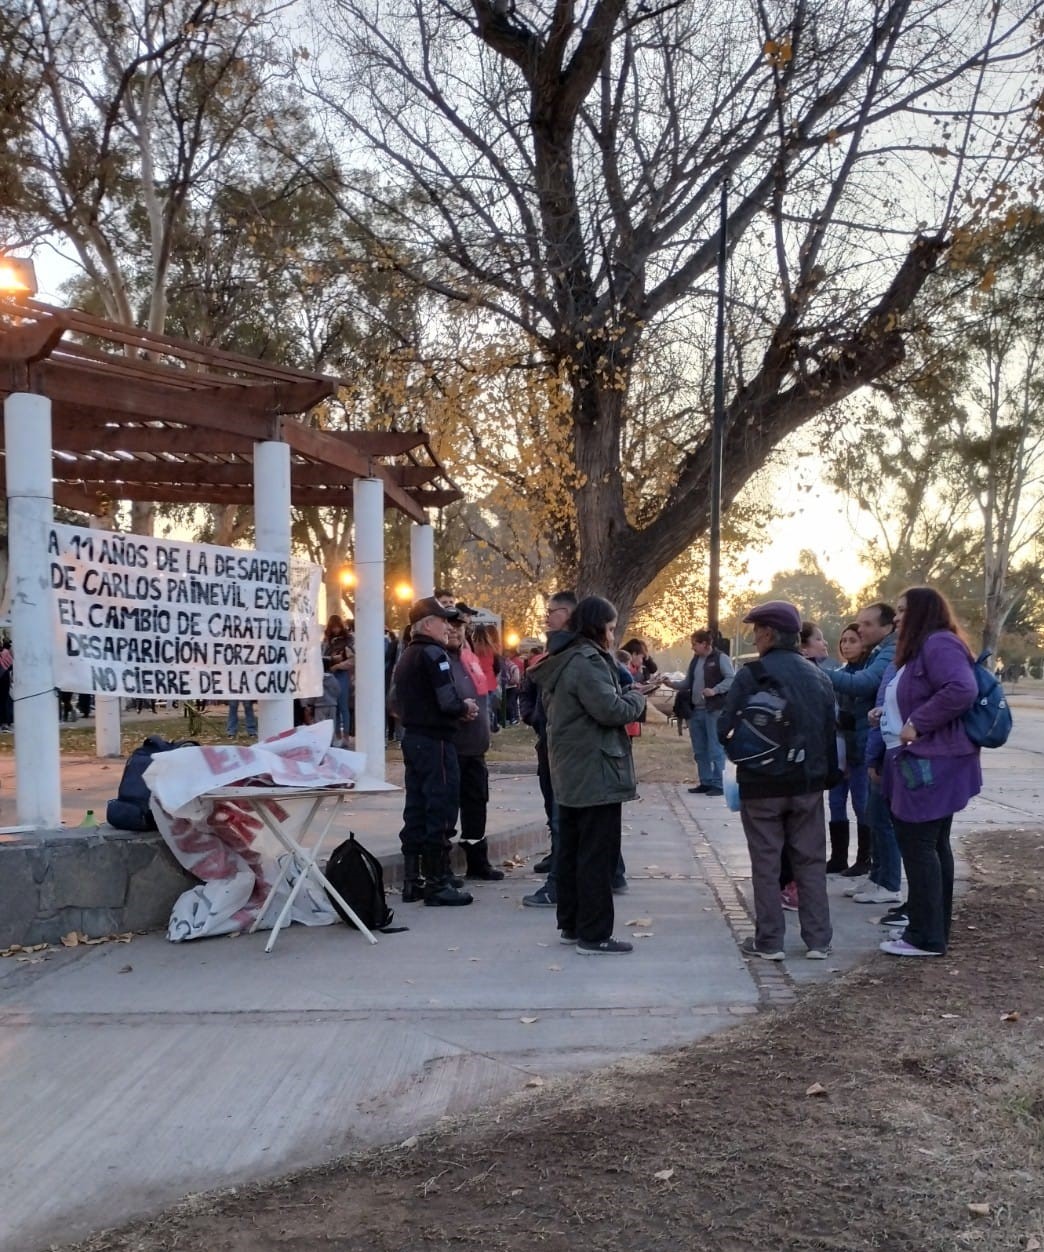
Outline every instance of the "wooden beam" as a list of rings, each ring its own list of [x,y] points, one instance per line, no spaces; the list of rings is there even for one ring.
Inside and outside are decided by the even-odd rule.
[[[81,457],[72,460],[63,457],[54,459],[54,477],[68,481],[90,480],[140,484],[182,484],[187,486],[254,485],[253,461],[223,462],[155,460],[106,460]],[[346,471],[311,462],[291,464],[292,486],[350,486],[355,477]]]
[[[431,490],[419,489],[409,492],[413,499],[423,508],[441,508],[454,503],[464,498],[463,492],[455,489],[437,489]]]
[[[159,420],[176,422],[195,427],[208,427],[262,440],[278,438],[279,418],[262,416],[243,396],[243,388],[227,388],[177,392],[171,388],[138,380],[108,376],[103,371],[44,361],[32,367],[35,389],[49,397],[56,409],[66,402],[108,417],[121,414],[139,421]]]
[[[439,470],[433,466],[413,466],[392,465],[384,467],[385,471],[396,484],[408,488],[424,486],[440,477]]]
[[[61,339],[63,332],[62,327],[50,321],[43,321],[5,328],[0,333],[0,361],[12,363],[23,363],[28,364],[49,356]]]
[[[155,454],[183,452],[190,449],[194,453],[251,455],[255,441],[251,436],[196,427],[121,425],[100,425],[95,414],[71,405],[62,405],[58,420],[52,422],[52,442],[55,449],[71,452],[122,452]]]
[[[346,470],[358,477],[375,477],[383,480],[386,502],[422,524],[427,521],[426,515],[407,493],[390,480],[383,468],[375,461],[359,455],[355,450],[324,432],[291,420],[282,422],[283,436],[295,451],[318,462]]]
[[[416,448],[427,446],[427,434],[421,430],[416,432],[344,430],[331,430],[324,432],[331,436],[349,443],[361,454],[375,456],[402,455]]]
[[[252,506],[254,502],[252,487],[227,485],[121,484],[101,482],[56,482],[54,486],[55,501],[69,507],[96,511],[99,499],[139,501],[196,505],[213,504],[231,504]],[[353,492],[346,484],[325,488],[309,486],[292,490],[292,505],[299,507],[319,506],[339,508],[350,512],[353,506]],[[92,502],[88,505],[65,502],[73,499]]]

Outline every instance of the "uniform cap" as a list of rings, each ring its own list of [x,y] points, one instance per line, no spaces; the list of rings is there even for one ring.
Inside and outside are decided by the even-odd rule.
[[[412,626],[428,617],[437,617],[451,621],[459,621],[460,615],[456,608],[445,608],[435,597],[427,597],[415,601],[411,606],[409,613],[409,621]]]

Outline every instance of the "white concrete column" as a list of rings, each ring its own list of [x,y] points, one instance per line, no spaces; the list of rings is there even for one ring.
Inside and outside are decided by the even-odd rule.
[[[373,777],[385,780],[384,594],[384,497],[382,481],[371,478],[359,478],[353,484],[354,512],[354,545],[356,578],[355,599],[355,674],[354,678],[355,748],[367,757],[366,772]]]
[[[291,459],[289,445],[282,441],[268,441],[254,444],[254,487],[255,546],[258,550],[291,556]],[[257,706],[259,738],[263,739],[293,728],[293,699],[289,696],[281,697],[259,701]]]
[[[412,524],[410,530],[410,546],[411,580],[414,598],[418,599],[434,595],[435,585],[434,542],[434,528],[429,524]]]
[[[58,828],[61,824],[60,744],[53,666],[54,630],[52,625],[49,532],[53,519],[51,403],[45,396],[14,392],[4,403],[11,617],[14,669],[16,811],[19,824],[37,828]]]
[[[118,758],[122,756],[121,735],[120,698],[116,697],[97,694],[94,699],[96,752],[99,757]],[[110,516],[91,516],[89,523],[90,529],[110,532],[114,530],[114,519]]]

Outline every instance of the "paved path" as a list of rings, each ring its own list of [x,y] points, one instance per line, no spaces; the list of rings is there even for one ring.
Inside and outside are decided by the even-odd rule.
[[[629,958],[587,960],[558,944],[551,911],[522,909],[520,899],[537,881],[522,869],[500,884],[478,884],[474,906],[460,910],[397,905],[410,931],[383,937],[373,949],[347,928],[291,928],[266,957],[263,935],[169,946],[161,935],[57,953],[36,965],[0,962],[0,1124],[6,1149],[0,1189],[0,1250],[28,1252],[175,1202],[186,1194],[276,1175],[371,1144],[400,1140],[446,1115],[489,1104],[532,1081],[691,1041],[760,1011],[787,1005],[807,982],[826,980],[873,953],[880,936],[871,919],[881,910],[836,899],[834,959],[807,963],[797,934],[788,937],[786,965],[742,961],[736,942],[751,931],[749,870],[737,816],[680,786],[644,785],[641,800],[626,809],[625,847],[631,890],[617,900],[618,934],[645,932]],[[1034,698],[1018,709],[1015,742],[1002,752],[984,755],[988,790],[959,821],[960,830],[1039,824],[1044,816],[1040,782],[1044,760],[1044,703]],[[540,844],[536,780],[529,776],[494,780],[500,838],[516,838],[526,823]],[[372,819],[390,837],[393,813]]]

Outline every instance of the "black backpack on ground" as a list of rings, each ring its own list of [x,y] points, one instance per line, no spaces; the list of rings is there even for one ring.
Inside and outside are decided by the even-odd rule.
[[[117,799],[109,800],[106,811],[106,822],[117,829],[137,831],[155,831],[157,827],[150,808],[151,792],[143,776],[155,754],[187,746],[199,746],[196,740],[169,741],[161,736],[148,736],[140,747],[136,748],[127,759],[119,787]]]
[[[724,747],[730,761],[746,769],[769,776],[785,775],[805,760],[806,753],[800,721],[784,687],[770,675],[761,661],[753,661],[745,667],[757,684],[747,696],[737,714],[735,726]]]
[[[336,847],[331,853],[325,869],[325,874],[332,887],[339,893],[368,929],[392,934],[409,928],[392,926],[394,912],[387,905],[383,880],[383,870],[379,860],[358,841],[353,833],[349,831],[349,838]],[[328,897],[335,910],[344,921],[355,928],[355,924],[329,892]]]

